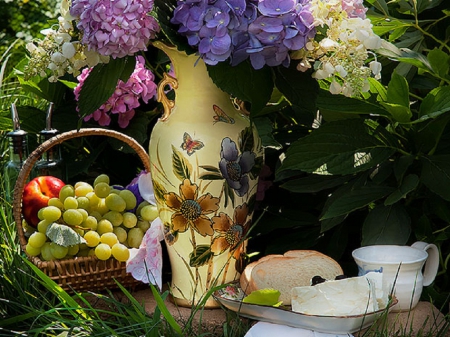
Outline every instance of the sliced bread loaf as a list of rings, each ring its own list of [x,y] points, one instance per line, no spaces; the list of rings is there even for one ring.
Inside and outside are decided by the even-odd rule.
[[[336,276],[344,274],[342,269],[338,263],[330,257],[319,252],[310,250],[289,251],[284,255],[269,255],[259,260],[248,265],[242,274],[240,280],[242,289],[247,294],[259,289],[269,288],[273,288],[281,292],[280,299],[284,305],[291,305],[291,292],[292,288],[302,286],[310,286],[312,277],[318,275],[327,280],[333,280]]]

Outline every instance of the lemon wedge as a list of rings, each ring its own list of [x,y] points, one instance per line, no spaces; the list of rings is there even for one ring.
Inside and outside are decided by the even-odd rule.
[[[270,288],[266,288],[251,292],[250,294],[243,299],[243,302],[246,303],[261,305],[279,307],[283,302],[278,300],[281,294],[278,290]]]

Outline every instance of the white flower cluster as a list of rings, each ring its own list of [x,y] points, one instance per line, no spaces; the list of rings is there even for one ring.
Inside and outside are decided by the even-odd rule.
[[[105,63],[109,62],[109,57],[101,55],[94,51],[89,51],[84,45],[80,43],[74,31],[73,22],[74,18],[69,14],[69,4],[68,0],[63,0],[61,6],[61,15],[58,19],[59,23],[55,29],[51,28],[41,31],[45,36],[45,38],[36,42],[36,44],[31,42],[26,45],[27,49],[31,56],[26,71],[26,78],[37,76],[46,77],[49,70],[51,74],[47,79],[51,82],[55,82],[66,73],[72,74],[77,77],[81,72],[81,69],[87,66],[92,67],[100,63]]]
[[[368,77],[373,76],[379,80],[381,69],[381,64],[375,60],[366,65],[370,54],[376,55],[370,51],[380,48],[382,39],[373,32],[371,22],[362,15],[352,17],[342,8],[342,0],[312,0],[311,5],[316,27],[319,35],[324,30],[324,37],[318,43],[318,39],[312,40],[306,46],[307,51],[294,57],[301,60],[298,69],[304,71],[313,65],[315,70],[313,77],[319,80],[323,79],[329,82],[329,89],[332,94],[343,94],[347,96],[356,96],[369,90]]]

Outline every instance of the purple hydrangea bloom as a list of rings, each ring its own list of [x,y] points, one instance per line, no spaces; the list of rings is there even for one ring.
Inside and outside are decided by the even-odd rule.
[[[89,50],[96,50],[99,54],[118,58],[137,53],[135,52],[146,50],[150,39],[154,38],[155,34],[159,31],[159,26],[154,18],[147,14],[153,9],[153,0],[118,0],[114,1],[106,0],[73,0],[70,9],[70,14],[77,19],[77,27],[82,33],[82,43],[86,44]]]
[[[240,156],[235,142],[227,137],[222,140],[221,149],[221,159],[219,163],[219,168],[228,185],[235,190],[236,194],[241,197],[247,193],[249,188],[249,178],[248,174],[255,164],[255,153],[248,151],[244,151]]]
[[[171,22],[179,25],[178,32],[187,37],[189,44],[198,48],[199,54],[207,64],[213,65],[230,58],[231,65],[235,65],[249,58],[253,67],[258,70],[266,65],[273,66],[283,65],[288,66],[290,61],[289,56],[289,51],[303,49],[307,41],[315,36],[314,19],[309,9],[308,0],[192,0],[188,1],[179,0]]]

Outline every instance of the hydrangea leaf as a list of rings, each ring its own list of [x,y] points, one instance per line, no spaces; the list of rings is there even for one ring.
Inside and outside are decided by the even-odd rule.
[[[126,82],[135,67],[135,57],[127,57],[122,58],[111,59],[109,63],[105,64],[100,64],[94,67],[84,82],[80,92],[78,104],[80,112],[80,117],[84,117],[91,114],[95,111],[112,96],[120,78]]]
[[[307,136],[299,139],[292,144],[286,153],[286,157],[281,166],[277,171],[277,175],[286,170],[300,170],[305,172],[321,174],[351,174],[369,169],[388,159],[397,150],[397,145],[395,137],[393,136],[376,122],[359,118],[335,121],[326,123]]]
[[[253,116],[257,115],[265,106],[271,97],[273,86],[272,73],[271,69],[267,67],[257,70],[253,69],[249,61],[245,61],[235,66],[231,66],[226,62],[220,62],[216,65],[212,66],[207,66],[208,72],[213,81],[218,87],[241,100],[251,103],[251,112]]]

